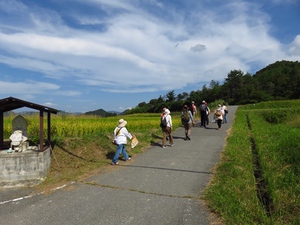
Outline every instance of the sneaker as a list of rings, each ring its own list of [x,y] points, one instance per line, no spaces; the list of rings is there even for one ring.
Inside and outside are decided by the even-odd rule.
[[[126,161],[125,159],[126,162],[131,160],[130,156]]]
[[[189,136],[186,137],[188,138],[186,139],[191,140]]]
[[[162,148],[166,148],[166,146],[162,146]]]
[[[111,165],[114,165],[112,166],[117,165],[118,165],[118,162],[114,163],[111,163]]]
[[[172,147],[175,145],[173,144],[169,145]]]

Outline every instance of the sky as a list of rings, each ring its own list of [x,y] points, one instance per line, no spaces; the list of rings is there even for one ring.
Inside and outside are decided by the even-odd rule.
[[[283,60],[300,61],[300,0],[144,0],[0,0],[0,98],[14,97],[67,112],[78,112],[82,113],[99,109],[122,112],[141,103],[162,97],[171,91],[177,94],[199,90],[213,80],[222,84],[230,71],[237,69],[252,75],[274,62]]]

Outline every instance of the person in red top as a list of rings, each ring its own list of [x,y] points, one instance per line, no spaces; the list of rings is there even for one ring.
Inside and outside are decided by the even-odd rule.
[[[192,110],[191,111],[194,118],[195,118],[195,117],[197,113],[197,108],[194,101],[193,100],[191,106]]]
[[[196,118],[197,110],[197,108],[194,101],[192,101],[190,108],[190,110],[192,114],[193,118]],[[193,121],[192,125],[194,126],[195,122]]]

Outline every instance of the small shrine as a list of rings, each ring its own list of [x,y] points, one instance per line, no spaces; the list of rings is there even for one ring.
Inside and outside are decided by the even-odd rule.
[[[0,100],[0,185],[5,188],[6,187],[34,186],[44,180],[51,165],[51,134],[50,130],[51,126],[51,114],[58,114],[58,110],[12,97],[8,97]],[[40,122],[39,137],[39,144],[31,146],[27,132],[27,121],[22,115],[17,115],[12,122],[12,131],[9,142],[4,140],[4,113],[10,111],[21,108],[23,107],[31,108],[39,111]],[[44,115],[47,115],[47,139],[44,138]]]

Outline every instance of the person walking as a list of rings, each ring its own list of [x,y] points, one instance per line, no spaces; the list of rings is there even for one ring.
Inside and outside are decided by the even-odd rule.
[[[162,147],[165,148],[166,148],[166,144],[167,138],[168,138],[170,146],[172,147],[174,144],[173,138],[172,135],[172,118],[170,114],[170,110],[169,109],[165,109],[161,119],[161,126],[163,133]]]
[[[214,112],[214,117],[217,123],[218,129],[219,131],[220,129],[222,124],[223,118],[224,113],[220,104],[219,104],[217,108]]]
[[[125,161],[129,161],[131,159],[128,155],[125,146],[127,143],[127,138],[131,139],[135,136],[128,132],[128,131],[126,127],[125,127],[127,123],[128,122],[123,119],[120,119],[119,122],[118,126],[114,129],[114,141],[117,146],[115,154],[112,161],[111,165],[117,165],[118,163],[119,156],[122,152],[123,158],[124,156]]]
[[[194,119],[196,118],[197,112],[197,108],[194,101],[192,101],[191,105],[190,110]],[[193,122],[192,124],[194,127],[195,122]]]
[[[224,101],[222,105],[222,109],[224,112],[223,123],[227,123],[227,119],[228,109]]]
[[[160,125],[162,129],[162,133],[163,131],[166,126],[166,121],[164,119],[165,114],[165,110],[168,108],[164,107],[162,110],[161,119],[161,124]],[[167,135],[166,140],[169,140],[168,136]]]
[[[194,118],[192,114],[187,105],[184,105],[181,115],[181,120],[185,130],[185,140],[191,140],[190,137],[192,124],[194,124]]]
[[[200,126],[204,126],[202,127],[206,128],[207,120],[207,106],[205,101],[204,99],[200,105],[199,109],[200,109],[201,122]]]
[[[209,119],[210,109],[207,103],[208,102],[205,102],[206,106],[206,125],[209,125]]]

